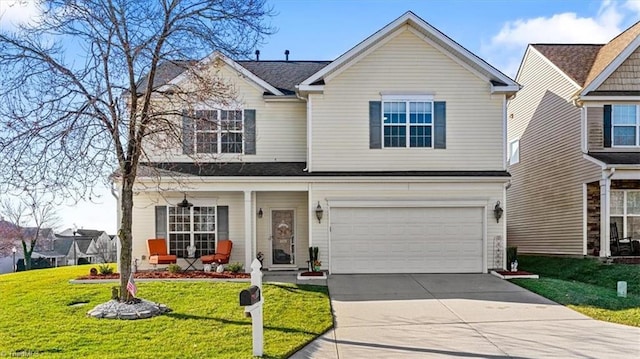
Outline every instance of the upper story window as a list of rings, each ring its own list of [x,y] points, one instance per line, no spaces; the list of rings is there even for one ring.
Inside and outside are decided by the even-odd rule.
[[[195,134],[194,139],[195,153],[243,153],[243,111],[239,110],[200,110],[195,112]]]
[[[509,143],[509,165],[513,165],[519,162],[519,139],[515,139]]]
[[[636,105],[612,105],[612,145],[625,147],[632,146],[640,146],[640,106]]]
[[[383,147],[418,147],[433,148],[433,101],[389,100],[383,102]]]

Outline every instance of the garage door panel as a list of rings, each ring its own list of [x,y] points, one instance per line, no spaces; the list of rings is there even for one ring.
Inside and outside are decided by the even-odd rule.
[[[331,270],[335,273],[403,273],[410,272],[433,273],[455,273],[482,272],[483,232],[482,208],[392,208],[333,208],[331,216]]]

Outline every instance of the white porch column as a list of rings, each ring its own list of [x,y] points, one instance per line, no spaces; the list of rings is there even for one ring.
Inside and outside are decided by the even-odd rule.
[[[611,257],[610,246],[610,187],[611,181],[609,172],[603,170],[602,174],[602,178],[600,181],[600,257]]]
[[[250,272],[250,266],[252,262],[253,258],[252,254],[253,238],[253,216],[252,207],[253,209],[252,200],[252,191],[244,191],[244,225],[245,247],[245,262],[244,264],[245,272]]]

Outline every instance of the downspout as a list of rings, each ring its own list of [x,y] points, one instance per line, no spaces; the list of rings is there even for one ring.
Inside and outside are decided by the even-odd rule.
[[[311,167],[310,160],[311,162],[311,117],[312,119],[311,110],[311,100],[308,93],[306,97],[300,95],[299,91],[296,91],[296,97],[306,102],[306,127],[307,145],[306,162],[306,166],[302,171],[307,172]]]

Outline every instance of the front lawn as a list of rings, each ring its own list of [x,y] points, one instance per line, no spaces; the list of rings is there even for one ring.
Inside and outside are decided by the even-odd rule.
[[[130,321],[87,318],[86,312],[98,304],[109,301],[112,284],[69,284],[68,280],[89,272],[90,265],[38,270],[0,275],[0,353],[47,358],[246,358],[252,358],[251,319],[245,317],[244,310],[238,303],[238,295],[249,283],[199,282],[149,282],[137,283],[139,297],[168,305],[174,312],[150,319]],[[318,286],[274,285],[266,284],[264,290],[265,358],[284,358],[332,326],[332,320],[327,288]],[[89,302],[79,306],[72,304]]]
[[[614,264],[608,265],[594,259],[589,259],[536,256],[526,256],[520,255],[518,259],[520,269],[541,275],[539,279],[523,279],[511,280],[516,284],[593,318],[605,321],[640,327],[640,265]],[[627,281],[628,289],[628,294],[626,298],[617,297],[617,281]]]

